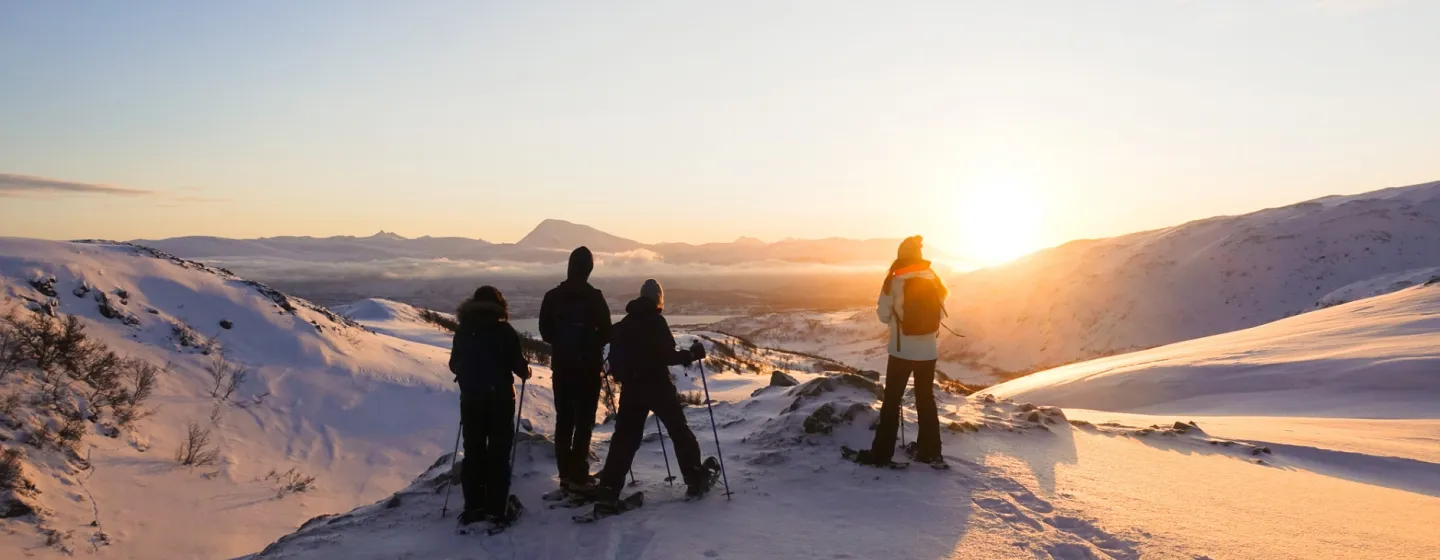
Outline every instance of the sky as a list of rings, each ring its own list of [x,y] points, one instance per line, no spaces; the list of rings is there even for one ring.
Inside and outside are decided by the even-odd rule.
[[[923,235],[953,252],[996,261],[1071,239],[1109,236],[1334,195],[1440,180],[1440,32],[1440,3],[1415,0],[810,2],[387,2],[335,1],[133,2],[0,2],[0,236],[127,239],[179,236],[367,235],[378,231],[516,241],[543,218],[560,218],[645,242]]]

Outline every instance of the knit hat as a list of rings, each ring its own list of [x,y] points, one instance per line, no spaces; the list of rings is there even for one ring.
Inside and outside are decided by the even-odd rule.
[[[918,235],[909,237],[903,240],[898,249],[897,254],[898,259],[904,261],[915,261],[922,260],[923,237]]]
[[[657,280],[653,279],[648,279],[643,284],[640,292],[640,296],[651,300],[655,302],[659,308],[663,309],[664,303],[663,288]]]

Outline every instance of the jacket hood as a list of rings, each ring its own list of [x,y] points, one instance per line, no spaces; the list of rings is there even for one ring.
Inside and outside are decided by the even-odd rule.
[[[489,323],[495,323],[508,320],[508,313],[505,308],[496,303],[471,299],[463,302],[457,312],[458,323],[463,327],[473,327]]]
[[[652,314],[657,315],[661,313],[661,309],[655,301],[646,297],[640,297],[630,301],[625,308],[627,314],[636,315],[641,315]]]
[[[572,281],[583,282],[587,281],[594,268],[594,261],[592,252],[586,246],[581,246],[573,251],[569,258],[567,273],[567,280]]]

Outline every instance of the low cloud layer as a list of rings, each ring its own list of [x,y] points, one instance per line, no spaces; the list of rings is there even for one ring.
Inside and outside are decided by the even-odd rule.
[[[121,196],[151,196],[157,194],[153,191],[100,184],[69,181],[24,175],[0,173],[0,197],[15,197],[38,194],[91,194]]]
[[[515,279],[564,277],[566,268],[565,262],[538,263],[497,260],[465,260],[400,258],[370,261],[318,262],[268,257],[206,258],[208,264],[228,268],[243,276],[269,280],[281,279],[297,281],[351,279],[428,280],[451,278],[496,278]],[[695,263],[675,264],[666,262],[653,252],[644,249],[620,253],[597,253],[594,278],[656,277],[661,278],[810,275],[823,274],[850,274],[883,269],[883,265],[837,265],[764,261],[727,265],[699,264]]]

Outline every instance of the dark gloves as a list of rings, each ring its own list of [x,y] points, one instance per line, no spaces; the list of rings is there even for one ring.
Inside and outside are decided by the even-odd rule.
[[[690,351],[694,360],[699,361],[705,360],[706,352],[704,347],[698,339],[691,344]]]
[[[531,368],[527,365],[522,372],[518,372],[515,374],[523,380],[528,380],[531,378],[532,374]]]

